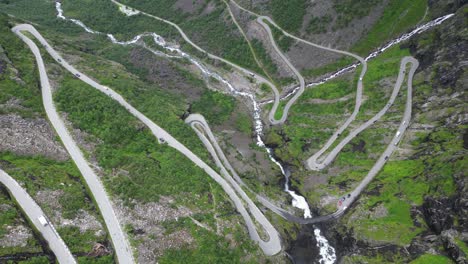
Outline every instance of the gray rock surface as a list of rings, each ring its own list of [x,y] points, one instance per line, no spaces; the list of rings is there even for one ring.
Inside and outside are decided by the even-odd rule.
[[[45,119],[41,118],[26,119],[18,115],[12,114],[7,115],[0,115],[0,151],[9,151],[18,155],[26,155],[31,156],[38,155],[42,155],[48,158],[62,161],[68,159],[68,155],[60,142],[56,140],[55,133],[49,124]]]

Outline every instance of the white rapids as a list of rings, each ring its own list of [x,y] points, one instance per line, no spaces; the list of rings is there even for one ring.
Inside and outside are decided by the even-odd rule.
[[[376,57],[383,52],[388,49],[395,45],[407,40],[414,35],[422,33],[433,27],[438,25],[442,23],[446,20],[453,16],[455,14],[449,14],[435,19],[417,27],[413,30],[400,36],[400,37],[389,42],[370,54],[365,58],[365,61],[368,61]],[[329,75],[318,81],[307,84],[306,87],[310,87],[319,85],[324,83],[356,68],[361,64],[359,63],[354,63],[339,70]],[[295,94],[299,89],[299,87],[296,87],[284,95],[281,99],[282,100],[286,99]],[[260,105],[269,104],[275,101],[272,99],[260,103]]]
[[[63,10],[60,2],[56,2],[57,17],[61,19],[67,20],[83,28],[86,32],[94,34],[104,34],[109,38],[112,43],[120,45],[128,45],[137,44],[140,39],[144,37],[152,37],[155,44],[170,52],[169,54],[154,50],[143,44],[144,47],[156,55],[172,58],[183,58],[187,59],[201,71],[203,75],[211,77],[225,84],[231,94],[248,98],[252,102],[253,110],[254,127],[256,136],[256,144],[261,147],[265,148],[271,161],[279,167],[285,179],[284,191],[288,193],[292,199],[292,206],[304,211],[304,218],[311,218],[312,216],[310,208],[305,198],[299,195],[289,188],[289,177],[281,163],[276,160],[273,154],[273,150],[267,147],[262,138],[264,128],[261,117],[261,110],[260,106],[274,101],[270,100],[258,103],[253,93],[246,92],[237,90],[232,84],[217,73],[212,71],[188,54],[184,52],[176,45],[168,44],[163,37],[155,33],[146,33],[138,35],[128,41],[119,41],[111,34],[107,34],[93,30],[77,19],[66,18],[63,14]],[[364,59],[367,61],[375,57],[389,48],[399,43],[408,39],[414,35],[421,33],[432,27],[440,24],[455,14],[449,14],[426,23],[390,42],[369,55]],[[336,262],[336,253],[334,248],[329,244],[327,239],[321,235],[320,229],[314,227],[314,233],[320,252],[321,259],[319,261],[320,264],[332,264]],[[355,63],[339,70],[317,82],[308,84],[306,87],[316,86],[324,83],[358,67],[359,63]],[[119,9],[128,16],[140,14],[139,12],[131,9],[123,9],[119,5]],[[281,98],[283,100],[293,95],[299,88],[297,87]]]

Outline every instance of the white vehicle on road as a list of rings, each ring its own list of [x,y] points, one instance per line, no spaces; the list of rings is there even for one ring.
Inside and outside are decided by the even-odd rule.
[[[44,216],[39,216],[38,219],[42,226],[47,226],[48,224],[48,222]]]

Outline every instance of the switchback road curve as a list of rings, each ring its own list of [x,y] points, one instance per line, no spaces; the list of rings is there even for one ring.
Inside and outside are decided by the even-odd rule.
[[[301,224],[310,224],[332,220],[341,216],[346,211],[378,173],[380,171],[396,148],[408,126],[411,118],[412,106],[412,83],[414,74],[420,63],[414,57],[404,57],[401,62],[399,75],[389,101],[383,109],[376,115],[364,124],[350,133],[329,155],[330,159],[336,156],[342,148],[361,132],[373,124],[384,115],[393,103],[400,90],[405,76],[407,64],[412,64],[408,74],[407,87],[407,99],[404,114],[397,132],[383,153],[368,173],[359,184],[345,199],[339,207],[338,210],[331,214],[306,219],[298,217],[272,203],[267,199],[259,195],[256,196],[258,201],[274,212],[287,220]],[[185,120],[196,132],[212,156],[218,166],[226,177],[236,180],[241,186],[246,186],[231,165],[218,144],[207,122],[204,117],[198,114],[192,114]]]
[[[69,151],[75,162],[79,167],[88,183],[98,204],[103,203],[107,200],[110,208],[104,207],[105,211],[100,208],[104,219],[108,217],[106,213],[110,214],[109,221],[114,221],[113,224],[106,221],[109,229],[120,228],[117,219],[111,220],[115,216],[110,205],[109,199],[105,193],[99,195],[99,192],[105,192],[101,184],[84,159],[76,144],[68,133],[57,113],[53,104],[50,86],[43,61],[39,50],[32,40],[22,34],[21,31],[28,31],[45,47],[47,52],[67,70],[82,81],[110,97],[128,110],[134,116],[147,126],[160,143],[165,143],[179,151],[199,167],[201,168],[223,188],[233,202],[237,210],[242,216],[246,222],[251,239],[257,242],[266,255],[275,255],[281,251],[281,241],[278,233],[268,220],[256,206],[242,193],[243,199],[239,198],[232,186],[222,177],[197,156],[167,132],[152,121],[127,102],[122,96],[106,86],[101,85],[69,64],[55,51],[33,26],[26,24],[22,24],[13,28],[13,31],[25,41],[33,52],[39,65],[44,102],[46,107],[46,112],[52,123],[58,122],[56,129],[65,145]],[[133,263],[134,261],[129,247],[124,247],[127,242],[123,232],[117,233],[111,232],[112,238],[120,263]],[[256,223],[260,225],[269,237],[268,240],[263,240],[258,233],[256,229]],[[244,206],[245,201],[248,205],[254,220]],[[99,185],[102,190],[94,190],[94,184]]]
[[[332,145],[328,143],[306,161],[307,167],[312,170],[319,170],[323,169],[329,165],[336,157],[343,148],[346,145],[361,132],[371,126],[383,116],[393,104],[398,94],[403,83],[405,77],[406,67],[407,64],[411,64],[410,74],[409,76],[412,80],[412,76],[411,72],[415,73],[414,72],[418,66],[417,62],[414,58],[410,57],[404,57],[401,62],[400,69],[393,91],[387,103],[376,115],[366,122],[357,128],[352,131],[336,146],[333,149],[323,160],[322,162],[318,162],[318,158]],[[330,139],[329,142],[333,143],[337,139],[338,135],[334,134]]]

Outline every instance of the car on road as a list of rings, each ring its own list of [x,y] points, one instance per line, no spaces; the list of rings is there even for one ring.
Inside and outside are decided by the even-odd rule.
[[[56,59],[58,60],[56,61],[61,62],[61,59],[59,58]]]
[[[76,73],[75,76],[79,78],[80,76],[80,74]]]
[[[386,157],[383,159],[388,160],[388,156],[384,156]]]
[[[47,226],[48,224],[48,222],[45,217],[41,215],[41,216],[38,217],[38,219],[42,226]]]

